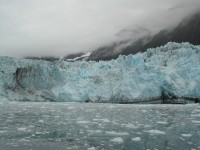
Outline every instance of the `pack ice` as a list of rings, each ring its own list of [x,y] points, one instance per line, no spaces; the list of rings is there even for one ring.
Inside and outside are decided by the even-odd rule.
[[[60,60],[55,62],[50,62],[39,60],[33,60],[5,57],[0,57],[0,101],[42,101],[87,102],[110,102],[117,103],[140,102],[172,97],[181,98],[189,98],[193,99],[200,98],[200,46],[195,46],[188,43],[176,43],[170,42],[164,46],[157,48],[148,49],[145,53],[139,53],[135,55],[121,56],[117,60],[95,62],[93,61],[85,62],[87,61],[68,62]]]

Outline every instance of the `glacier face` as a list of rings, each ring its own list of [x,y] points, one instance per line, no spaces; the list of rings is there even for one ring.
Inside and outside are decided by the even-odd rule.
[[[91,61],[87,62],[86,61],[68,62],[63,61],[49,62],[38,60],[30,60],[4,57],[0,57],[0,100],[21,101],[50,101],[85,102],[113,102],[120,103],[133,102],[148,101],[154,99],[159,99],[163,96],[169,96],[193,98],[200,98],[200,46],[195,46],[188,43],[183,43],[179,44],[170,42],[164,46],[157,48],[149,49],[144,53],[139,53],[135,55],[121,56],[117,60],[95,62]]]

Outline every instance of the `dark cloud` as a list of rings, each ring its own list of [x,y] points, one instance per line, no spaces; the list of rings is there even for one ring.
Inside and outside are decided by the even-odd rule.
[[[77,0],[22,0],[18,1],[8,0],[0,0],[0,55],[18,56],[35,55],[33,56],[46,55],[53,55],[60,56],[77,52],[91,50],[103,45],[105,45],[114,41],[119,41],[130,38],[135,39],[146,34],[153,34],[164,28],[175,25],[186,16],[191,14],[200,8],[200,1],[198,0],[148,0]]]

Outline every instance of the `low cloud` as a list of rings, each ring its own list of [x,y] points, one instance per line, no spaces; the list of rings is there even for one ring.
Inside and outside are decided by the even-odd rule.
[[[132,39],[133,40],[145,35],[154,34],[162,29],[174,26],[180,22],[183,18],[196,12],[200,7],[200,1],[198,0],[149,0],[87,0],[25,0],[16,1],[10,0],[0,0],[0,55],[17,56],[45,56],[50,55],[59,56],[63,56],[67,54],[91,50],[115,41],[120,41],[128,39]]]

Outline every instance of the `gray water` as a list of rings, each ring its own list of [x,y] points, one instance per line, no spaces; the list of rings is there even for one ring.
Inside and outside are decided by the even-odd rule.
[[[200,105],[196,104],[182,105],[135,105],[131,104],[127,105],[111,104],[99,104],[61,103],[25,103],[12,103],[0,104],[0,150],[66,150],[70,149],[75,150],[138,150],[148,149],[155,150],[157,149],[162,150],[188,150],[200,149]]]

